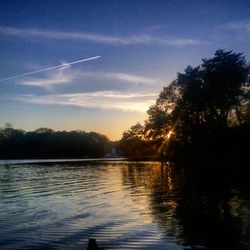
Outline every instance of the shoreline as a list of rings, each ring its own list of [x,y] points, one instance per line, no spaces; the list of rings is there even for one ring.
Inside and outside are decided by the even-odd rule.
[[[0,159],[0,166],[3,165],[15,165],[28,164],[32,164],[37,163],[35,164],[44,163],[58,163],[77,162],[94,162],[113,161],[127,161],[127,162],[131,161],[136,161],[140,162],[145,161],[143,162],[152,161],[160,161],[160,159],[159,158],[149,157],[140,158],[132,157],[134,158],[128,157],[123,157],[105,158],[101,157],[99,158],[74,158],[70,159],[66,158],[65,159],[59,158],[47,159],[49,158],[43,158],[23,159]]]

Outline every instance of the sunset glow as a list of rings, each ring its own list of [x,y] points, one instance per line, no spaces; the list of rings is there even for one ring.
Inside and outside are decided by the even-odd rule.
[[[170,139],[170,138],[173,133],[173,132],[174,131],[170,130],[167,135],[167,138]]]
[[[1,48],[0,87],[0,126],[4,126],[6,122],[12,123],[15,129],[34,130],[40,127],[47,127],[57,130],[77,130],[94,131],[106,134],[109,138],[116,140],[122,138],[122,133],[137,122],[143,123],[147,116],[146,112],[155,101],[162,88],[168,86],[176,77],[176,72],[182,72],[187,65],[198,65],[201,58],[210,57],[216,49],[223,47],[228,50],[236,49],[244,53],[246,57],[250,58],[249,43],[249,4],[239,4],[226,1],[217,5],[213,5],[209,2],[198,4],[191,1],[187,3],[172,3],[168,1],[137,1],[128,3],[124,1],[97,2],[89,3],[62,1],[62,7],[58,13],[58,2],[51,2],[47,9],[42,1],[26,1],[21,4],[6,1],[1,6],[0,44]],[[97,59],[78,63],[81,58]]]

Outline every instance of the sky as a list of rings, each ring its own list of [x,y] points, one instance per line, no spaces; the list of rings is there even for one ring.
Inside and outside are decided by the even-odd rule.
[[[161,90],[176,78],[176,74],[183,71],[188,65],[196,66],[201,63],[201,58],[211,58],[217,49],[231,50],[243,53],[250,61],[250,0],[237,0],[169,1],[157,0],[129,1],[94,0],[88,1],[55,1],[9,1],[1,0],[0,11],[0,127],[9,121],[16,128],[27,130],[34,130],[40,127],[47,127],[56,130],[78,130],[93,131],[107,135],[112,140],[120,139],[123,132],[128,129],[137,122],[143,123],[147,118],[147,110],[155,101]],[[2,79],[59,65],[66,66],[51,70],[1,81]],[[70,65],[68,63],[96,56],[101,56],[95,59]]]

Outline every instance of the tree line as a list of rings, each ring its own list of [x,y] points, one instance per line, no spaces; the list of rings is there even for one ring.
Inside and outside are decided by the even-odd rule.
[[[94,132],[76,131],[57,131],[47,128],[40,128],[34,131],[27,132],[23,130],[15,129],[9,124],[6,124],[6,126],[0,129],[0,159],[14,159],[37,158],[81,158],[104,157],[105,153],[110,152],[114,143],[109,140],[106,136]]]
[[[147,112],[148,117],[144,124],[137,123],[128,130],[124,132],[120,145],[126,155],[138,157],[149,156],[157,156],[167,161],[179,162],[197,159],[226,159],[234,162],[246,162],[248,151],[250,135],[250,85],[249,81],[250,67],[242,53],[234,53],[233,51],[217,50],[212,59],[202,59],[201,65],[194,67],[188,66],[183,73],[178,73],[177,78],[161,91],[157,99],[155,104],[151,106]]]
[[[155,157],[160,158],[164,161],[179,162],[198,160],[226,160],[238,165],[247,162],[250,137],[250,67],[243,54],[230,51],[218,50],[211,59],[202,59],[201,65],[194,67],[188,66],[183,73],[178,73],[177,78],[161,91],[155,103],[147,110],[148,117],[144,124],[137,123],[124,133],[118,144],[109,140],[106,136],[93,132],[88,133],[83,131],[56,131],[46,128],[40,128],[31,132],[15,129],[9,124],[0,129],[0,158],[67,158],[102,157],[114,147],[118,147],[125,157]]]

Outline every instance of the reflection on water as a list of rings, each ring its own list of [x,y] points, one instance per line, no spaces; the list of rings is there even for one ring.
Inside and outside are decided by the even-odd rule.
[[[250,198],[248,192],[237,187],[222,184],[218,185],[214,182],[205,185],[202,181],[199,183],[182,173],[177,173],[168,166],[157,163],[140,163],[120,161],[81,163],[50,163],[23,165],[6,165],[0,166],[0,249],[85,249],[89,238],[97,238],[98,244],[109,249],[249,249],[250,225]]]

